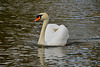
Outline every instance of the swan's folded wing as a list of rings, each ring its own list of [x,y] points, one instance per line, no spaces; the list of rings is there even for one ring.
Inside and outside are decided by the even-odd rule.
[[[55,32],[54,29],[58,29],[59,26],[56,24],[48,24],[45,32],[45,41],[46,43],[51,40],[53,35],[54,35]]]
[[[58,30],[54,33],[53,34],[51,38],[51,40],[50,38],[47,44],[50,45],[51,44],[56,45],[60,45],[64,46],[67,42],[67,40],[69,37],[68,30],[64,25],[60,25]]]

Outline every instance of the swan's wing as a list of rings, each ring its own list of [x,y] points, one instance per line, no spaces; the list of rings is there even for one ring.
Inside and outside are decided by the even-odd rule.
[[[60,25],[59,27],[58,25],[58,30],[56,32],[52,33],[52,35],[47,44],[50,45],[63,46],[67,43],[67,39],[69,38],[68,30],[64,25]]]
[[[48,24],[45,32],[45,41],[46,43],[51,40],[53,35],[54,35],[55,31],[54,30],[58,29],[59,26],[56,24]]]

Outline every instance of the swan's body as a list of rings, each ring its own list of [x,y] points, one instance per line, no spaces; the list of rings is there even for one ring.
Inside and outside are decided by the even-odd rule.
[[[69,37],[68,33],[68,29],[63,25],[58,26],[57,24],[48,24],[46,29],[45,36],[45,43],[50,46],[51,45],[58,46],[62,46],[66,45],[67,41],[67,40]]]
[[[67,41],[68,37],[69,39],[68,29],[63,25],[58,26],[57,24],[48,24],[49,20],[49,16],[45,13],[41,13],[36,17],[38,18],[34,21],[41,20],[39,19],[43,20],[43,24],[42,29],[40,34],[40,38],[39,39],[38,44],[40,44],[48,46],[62,46],[66,45]]]

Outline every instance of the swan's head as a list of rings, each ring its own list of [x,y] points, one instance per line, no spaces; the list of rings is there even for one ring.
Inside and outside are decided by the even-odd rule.
[[[45,20],[50,18],[49,17],[47,13],[41,13],[36,16],[36,20],[35,21],[41,20]]]

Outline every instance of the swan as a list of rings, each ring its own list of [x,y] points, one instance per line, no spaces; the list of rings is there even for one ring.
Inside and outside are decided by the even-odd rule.
[[[41,20],[43,21],[43,24],[40,35],[38,42],[38,44],[48,46],[65,46],[69,37],[68,30],[64,25],[60,25],[60,26],[56,24],[48,24],[49,20],[49,17],[47,13],[40,13],[35,17],[38,17],[34,20],[36,21]]]

